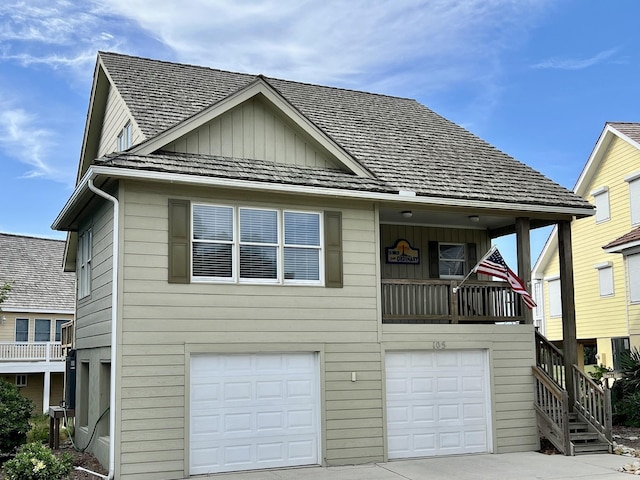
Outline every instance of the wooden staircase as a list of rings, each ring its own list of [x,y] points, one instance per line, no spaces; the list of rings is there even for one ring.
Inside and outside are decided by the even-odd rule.
[[[563,354],[543,336],[536,331],[536,365],[533,369],[535,385],[535,407],[537,414],[539,432],[559,450],[566,455],[608,453],[612,452],[611,407],[611,390],[603,389],[576,366],[572,365],[573,395],[573,402],[571,402],[569,392],[565,389],[566,377]]]

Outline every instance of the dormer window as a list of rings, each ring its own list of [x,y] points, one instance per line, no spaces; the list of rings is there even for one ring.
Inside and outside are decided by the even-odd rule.
[[[123,151],[127,149],[131,146],[132,142],[132,129],[131,124],[129,121],[123,128],[119,134],[118,137],[117,147],[117,151]]]

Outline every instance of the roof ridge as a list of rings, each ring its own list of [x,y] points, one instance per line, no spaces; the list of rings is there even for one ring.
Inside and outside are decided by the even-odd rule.
[[[261,78],[267,81],[272,80],[292,84],[296,84],[339,91],[356,93],[389,98],[396,99],[402,99],[419,103],[415,98],[405,97],[350,88],[334,86],[302,81],[286,79],[268,75],[261,73],[256,74],[247,72],[242,72],[188,63],[158,59],[116,52],[98,51],[98,55],[110,55],[159,63],[181,67],[188,67],[227,74],[244,75],[256,78]]]

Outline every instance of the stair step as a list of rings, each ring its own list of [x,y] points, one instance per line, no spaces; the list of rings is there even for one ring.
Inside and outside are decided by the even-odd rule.
[[[584,423],[571,423],[570,422],[569,427],[570,432],[587,431],[588,431],[588,424]]]
[[[582,444],[574,445],[574,452],[576,455],[583,454],[609,453],[610,446],[607,443],[597,442],[595,443]]]
[[[588,432],[590,433],[571,433],[570,436],[571,441],[596,441],[599,439],[599,435],[596,433]]]

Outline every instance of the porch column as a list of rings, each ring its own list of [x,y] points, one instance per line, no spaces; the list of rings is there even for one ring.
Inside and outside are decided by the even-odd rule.
[[[523,281],[527,290],[531,293],[531,262],[530,239],[530,222],[529,218],[518,217],[516,222],[517,261],[518,261],[517,269],[518,275]],[[526,324],[533,324],[533,314],[532,310],[523,305],[523,317]]]
[[[44,371],[43,398],[43,413],[48,414],[50,405],[49,406],[50,392],[50,387],[51,373],[47,366]]]
[[[572,412],[575,399],[573,381],[572,366],[578,363],[577,358],[577,344],[575,311],[573,265],[572,260],[571,225],[571,221],[562,221],[558,223],[558,244],[561,290],[563,337],[563,351],[565,371],[565,383],[569,398],[569,408]]]

